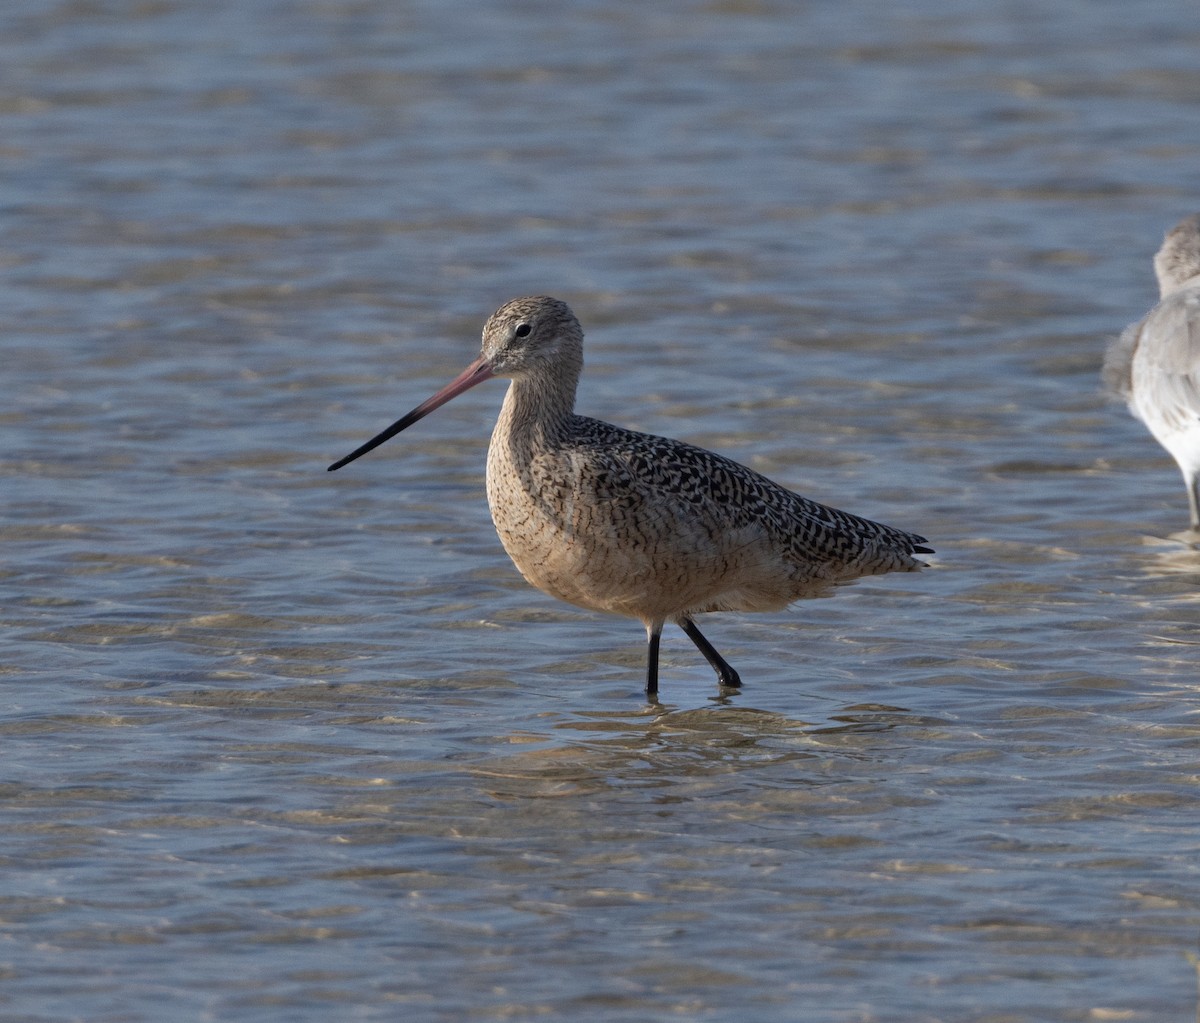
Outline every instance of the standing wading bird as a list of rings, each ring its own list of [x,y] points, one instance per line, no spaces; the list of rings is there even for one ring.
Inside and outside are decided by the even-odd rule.
[[[1109,346],[1104,363],[1104,380],[1109,390],[1125,400],[1131,413],[1142,422],[1178,463],[1187,487],[1192,530],[1200,530],[1200,213],[1180,221],[1166,236],[1153,261],[1160,292],[1160,302],[1139,322],[1130,326]]]
[[[913,555],[932,552],[923,537],[849,514],[798,496],[738,462],[679,441],[631,431],[573,413],[582,362],[582,326],[565,303],[548,297],[526,297],[507,302],[489,318],[483,330],[481,355],[453,381],[368,442],[328,468],[334,471],[379,445],[466,390],[495,376],[512,379],[488,448],[486,484],[491,515],[504,548],[526,580],[549,595],[581,607],[633,617],[645,624],[648,640],[646,692],[657,693],[660,632],[667,621],[678,624],[714,668],[721,686],[738,687],[741,678],[697,628],[693,616],[704,611],[776,611],[799,599],[826,594],[834,586],[861,577],[924,567]]]

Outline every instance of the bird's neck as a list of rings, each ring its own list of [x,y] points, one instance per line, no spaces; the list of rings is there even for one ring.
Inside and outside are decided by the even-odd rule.
[[[575,391],[578,373],[568,379],[529,377],[513,380],[505,397],[497,424],[494,439],[506,438],[510,444],[532,450],[550,444],[566,435],[574,413]]]

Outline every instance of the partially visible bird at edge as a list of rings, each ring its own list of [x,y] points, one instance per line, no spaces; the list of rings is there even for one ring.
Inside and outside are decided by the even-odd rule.
[[[1104,360],[1103,377],[1108,390],[1122,399],[1178,464],[1187,488],[1191,530],[1200,530],[1200,213],[1183,220],[1167,233],[1153,261],[1161,299],[1143,319],[1127,328],[1110,346]]]
[[[328,468],[334,471],[368,452],[461,393],[494,376],[511,379],[488,449],[486,487],[491,514],[503,547],[528,582],[553,597],[584,608],[637,618],[647,634],[646,693],[657,693],[660,634],[666,622],[678,624],[716,672],[720,686],[739,687],[740,677],[696,626],[697,614],[719,611],[773,611],[864,576],[923,568],[915,554],[932,553],[923,537],[826,506],[800,496],[733,460],[687,443],[625,429],[573,412],[583,362],[581,325],[566,304],[550,297],[523,297],[504,304],[485,322],[481,355],[454,380],[376,436]]]

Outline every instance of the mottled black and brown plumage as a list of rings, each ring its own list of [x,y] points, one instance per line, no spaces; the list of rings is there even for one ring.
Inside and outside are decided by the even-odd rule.
[[[329,468],[336,469],[393,436],[462,391],[496,375],[512,378],[488,451],[487,490],[492,517],[504,548],[528,582],[554,597],[582,607],[638,618],[648,635],[647,692],[657,691],[659,635],[666,622],[678,623],[712,665],[722,685],[737,686],[740,678],[695,626],[694,615],[707,611],[772,611],[863,576],[921,569],[913,554],[931,552],[922,537],[816,503],[791,492],[737,462],[686,443],[628,430],[574,414],[575,393],[582,366],[582,329],[566,304],[546,296],[512,300],[492,315],[484,326],[481,356],[454,381],[375,438]]]

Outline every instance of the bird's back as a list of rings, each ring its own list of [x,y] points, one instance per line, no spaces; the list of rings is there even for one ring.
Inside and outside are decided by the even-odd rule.
[[[644,618],[707,610],[771,610],[861,576],[923,567],[913,554],[925,552],[924,538],[802,498],[742,464],[690,444],[624,429],[588,417],[572,416],[567,431],[524,455],[500,452],[489,455],[489,487],[497,528],[514,561],[530,581],[564,600]],[[509,481],[504,495],[495,492],[501,475]],[[547,572],[546,549],[557,566]],[[526,507],[514,513],[513,501]]]
[[[1126,399],[1132,412],[1147,425],[1157,438],[1168,447],[1171,435],[1195,431],[1200,425],[1200,289],[1200,285],[1177,290],[1167,295],[1143,320],[1127,329],[1110,350],[1106,363],[1106,378]]]

